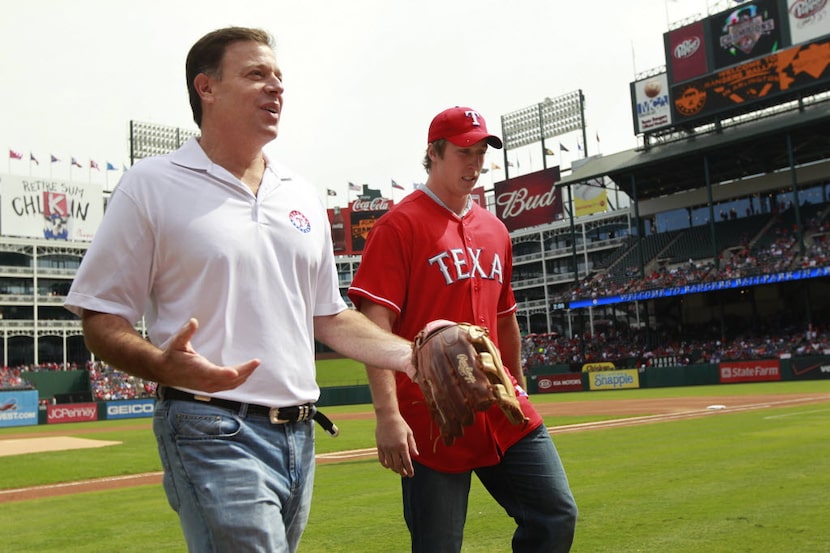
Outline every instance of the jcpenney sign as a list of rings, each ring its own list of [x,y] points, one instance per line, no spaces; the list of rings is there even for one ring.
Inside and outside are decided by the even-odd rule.
[[[502,220],[509,231],[550,223],[563,218],[562,191],[554,185],[560,180],[559,166],[502,181],[494,185],[497,216]]]
[[[77,404],[69,404],[49,405],[47,412],[47,423],[51,424],[56,423],[77,422],[94,421],[98,419],[98,405],[95,403],[81,403]]]

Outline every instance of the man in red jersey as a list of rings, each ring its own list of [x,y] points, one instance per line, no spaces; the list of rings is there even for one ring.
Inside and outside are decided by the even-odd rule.
[[[451,447],[443,444],[417,383],[375,367],[367,367],[377,420],[376,437],[380,464],[402,475],[404,517],[411,535],[413,553],[459,552],[461,548],[472,472],[518,525],[512,540],[513,552],[569,552],[574,536],[577,510],[562,463],[542,420],[526,396],[521,360],[521,343],[514,295],[511,287],[512,251],[508,231],[500,220],[472,200],[471,193],[479,178],[488,146],[501,149],[503,141],[488,132],[483,116],[469,107],[453,107],[438,114],[430,124],[424,166],[429,176],[425,185],[408,196],[375,224],[367,239],[361,262],[348,293],[355,306],[382,327],[410,340],[431,320],[440,319],[473,323],[487,328],[515,382],[523,413],[530,421],[523,425],[512,425],[497,406],[477,414],[475,421]]]

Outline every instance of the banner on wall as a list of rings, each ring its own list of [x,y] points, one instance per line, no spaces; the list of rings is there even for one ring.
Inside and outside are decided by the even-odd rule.
[[[756,382],[781,380],[781,368],[780,361],[776,359],[774,360],[742,361],[721,362],[719,366],[720,383]]]
[[[34,425],[38,425],[38,392],[35,390],[12,390],[0,392],[0,427],[25,426]]]
[[[79,183],[59,180],[3,175],[0,179],[0,233],[5,236],[40,238],[68,241],[91,241],[103,217],[103,190],[101,184],[87,183]]]
[[[47,423],[50,424],[74,422],[85,422],[98,420],[98,403],[73,403],[67,404],[49,405],[47,409]]]
[[[589,386],[590,390],[605,390],[622,389],[639,388],[639,372],[635,369],[625,369],[627,370],[605,371],[595,371],[589,373]]]
[[[554,393],[563,392],[582,391],[582,375],[579,373],[570,373],[568,374],[561,374],[541,375],[536,378],[539,393]]]

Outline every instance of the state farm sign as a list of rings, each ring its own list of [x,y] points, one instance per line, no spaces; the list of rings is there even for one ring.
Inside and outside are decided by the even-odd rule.
[[[560,180],[559,166],[540,171],[494,184],[496,211],[497,216],[502,220],[509,231],[513,231],[529,227],[550,223],[563,218],[564,213],[561,190],[554,185]]]

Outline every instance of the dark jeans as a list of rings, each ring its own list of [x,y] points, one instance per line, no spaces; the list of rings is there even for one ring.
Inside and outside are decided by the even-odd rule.
[[[461,473],[442,473],[415,462],[415,475],[411,478],[402,478],[404,516],[411,534],[413,553],[458,553],[461,549],[472,472],[474,472],[491,495],[518,524],[512,541],[513,553],[565,553],[569,551],[573,541],[577,516],[577,508],[562,464],[553,442],[544,425],[540,426],[508,450],[498,465]]]

